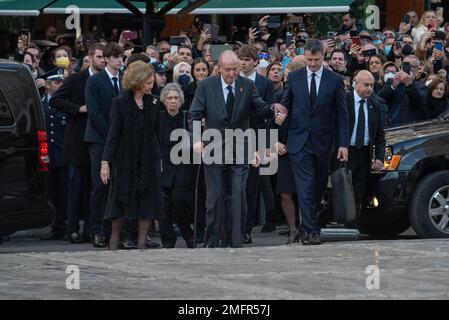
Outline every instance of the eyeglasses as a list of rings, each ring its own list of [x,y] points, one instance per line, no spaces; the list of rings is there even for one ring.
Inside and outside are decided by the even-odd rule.
[[[263,59],[268,60],[270,57],[271,56],[267,53],[259,53],[259,59]]]

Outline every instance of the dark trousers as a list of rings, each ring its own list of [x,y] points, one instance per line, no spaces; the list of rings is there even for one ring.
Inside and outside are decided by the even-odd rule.
[[[276,224],[276,213],[274,195],[271,183],[271,176],[259,176],[259,169],[252,166],[250,166],[248,175],[246,193],[247,209],[247,213],[246,217],[242,217],[242,230],[250,234],[252,229],[258,223],[259,201],[260,195],[262,195],[266,211],[266,224]]]
[[[357,211],[357,215],[359,215],[363,204],[363,198],[366,191],[369,176],[371,167],[370,162],[370,158],[369,147],[364,147],[359,149],[351,146],[349,147],[348,162],[348,167],[352,173],[352,180]]]
[[[84,235],[91,234],[89,222],[89,198],[91,182],[90,181],[90,173],[88,167],[80,167],[71,165],[68,169],[68,179],[67,212],[67,233],[79,232],[79,221],[82,215],[84,218]]]
[[[195,183],[195,187],[197,190],[197,195],[196,199],[194,199],[197,203],[197,213],[196,211],[197,219],[197,236],[204,236],[204,233],[206,225],[206,200],[207,190],[205,180],[205,176],[204,167],[205,166],[201,165],[196,168],[199,170],[199,176],[194,177],[199,179]],[[198,171],[195,173],[198,174]],[[193,221],[194,223],[194,216]]]
[[[295,180],[297,192],[299,209],[300,209],[302,225],[306,233],[319,235],[321,231],[317,223],[317,211],[321,202],[324,192],[326,188],[329,174],[329,166],[330,156],[315,155],[311,142],[309,138],[302,150],[295,154],[289,154],[292,166],[292,170]]]
[[[53,232],[59,234],[65,234],[67,230],[66,220],[67,216],[67,206],[68,184],[68,167],[59,167],[55,168],[51,168],[48,175],[49,191],[49,197],[56,211],[56,215],[55,220],[52,226]]]
[[[103,184],[100,177],[101,161],[104,148],[104,144],[89,143],[89,151],[91,163],[91,172],[92,186],[90,198],[90,221],[92,234],[106,236],[110,235],[111,231],[110,220],[103,220],[105,206],[107,194],[107,186]]]
[[[171,188],[163,188],[164,210],[165,218],[162,219],[163,230],[161,232],[161,237],[164,243],[167,241],[173,241],[176,237],[172,226],[175,221],[179,228],[181,235],[185,241],[193,239],[193,231],[190,226],[190,223],[194,208],[192,186],[175,186]]]
[[[221,237],[225,237],[229,240],[232,246],[242,246],[242,240],[241,236],[242,230],[242,216],[246,216],[246,185],[248,173],[248,165],[228,165],[220,167],[205,166],[205,173],[207,190],[206,207],[206,228],[205,243],[210,246],[218,246]]]

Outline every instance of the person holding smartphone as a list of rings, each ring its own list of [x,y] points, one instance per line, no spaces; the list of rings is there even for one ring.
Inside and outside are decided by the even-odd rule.
[[[426,115],[425,108],[425,98],[419,93],[418,84],[415,80],[415,76],[419,68],[419,61],[417,57],[412,55],[404,57],[402,68],[399,72],[396,72],[392,81],[386,81],[386,82],[379,92],[379,96],[387,101],[389,112],[389,117],[391,120],[391,125],[399,125],[425,119]]]
[[[415,46],[418,46],[420,42],[423,35],[427,32],[435,32],[438,25],[436,12],[433,10],[429,10],[425,11],[418,25],[412,29],[412,33],[411,33],[413,37]]]

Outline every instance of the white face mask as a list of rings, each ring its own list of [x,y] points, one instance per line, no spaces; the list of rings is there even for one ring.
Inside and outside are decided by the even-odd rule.
[[[266,60],[262,59],[259,61],[259,63],[258,67],[261,68],[266,68],[269,64],[270,63]]]
[[[394,79],[395,75],[395,73],[391,72],[389,72],[385,74],[384,77],[384,81],[385,83],[388,82],[389,79]]]
[[[150,63],[156,63],[157,61],[157,59],[155,58],[150,58]]]

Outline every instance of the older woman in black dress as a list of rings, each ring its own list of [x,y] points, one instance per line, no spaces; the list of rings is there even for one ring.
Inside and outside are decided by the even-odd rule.
[[[101,176],[103,183],[107,184],[110,179],[110,184],[105,214],[105,219],[112,219],[112,232],[109,244],[111,250],[117,250],[120,242],[120,230],[125,218],[132,220],[138,219],[139,224],[138,233],[138,249],[146,248],[145,239],[151,219],[157,218],[162,208],[162,202],[160,182],[160,154],[158,138],[158,128],[160,109],[160,101],[151,95],[151,90],[155,79],[154,68],[140,60],[131,64],[126,71],[123,81],[124,92],[114,100],[111,110],[110,127],[101,165]]]

